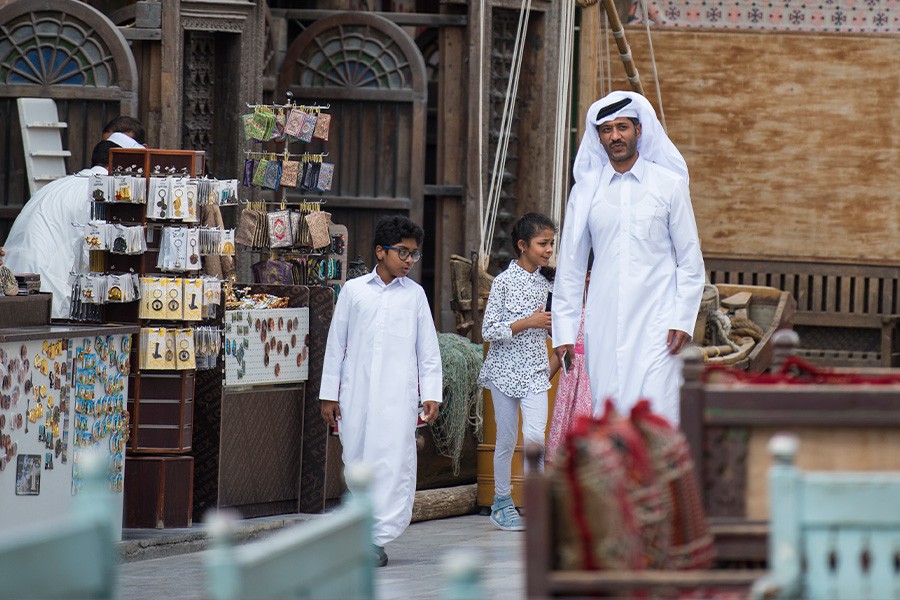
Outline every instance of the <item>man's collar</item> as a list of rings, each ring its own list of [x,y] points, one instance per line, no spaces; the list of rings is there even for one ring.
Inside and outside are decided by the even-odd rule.
[[[646,160],[641,156],[639,155],[630,170],[625,173],[630,173],[640,182],[643,180],[646,169]],[[613,167],[611,163],[607,163],[604,168],[601,174],[601,183],[607,185],[610,183],[617,172]]]

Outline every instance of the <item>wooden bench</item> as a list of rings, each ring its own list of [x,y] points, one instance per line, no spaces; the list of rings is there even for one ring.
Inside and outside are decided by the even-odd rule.
[[[775,461],[769,471],[771,516],[769,555],[770,575],[754,585],[754,597],[759,599],[772,597],[823,600],[900,599],[900,472],[832,472],[800,471],[795,464],[798,443],[795,436],[779,435],[770,440],[769,449]]]
[[[680,426],[689,443],[708,517],[716,540],[717,556],[723,560],[764,562],[767,557],[769,505],[766,473],[771,461],[766,449],[768,441],[774,434],[789,429],[801,439],[800,465],[804,468],[822,470],[900,470],[900,437],[895,433],[900,421],[900,384],[869,385],[716,383],[703,381],[704,366],[699,351],[685,351],[684,382],[681,397]],[[781,331],[774,336],[776,366],[795,347],[795,332]]]
[[[791,293],[797,305],[793,318],[794,328],[801,336],[802,345],[797,354],[822,365],[857,367],[880,366],[900,366],[900,348],[898,330],[900,319],[900,266],[731,258],[706,255],[704,259],[711,284],[721,283],[771,286]]]
[[[234,546],[230,538],[229,518],[218,515],[210,520],[210,533],[212,547],[206,556],[207,589],[212,600],[265,599],[287,598],[300,599],[374,599],[374,561],[371,506],[367,491],[370,478],[369,469],[356,465],[344,470],[350,491],[341,508],[336,511],[278,532],[262,540],[241,546]]]
[[[0,545],[0,598],[20,600],[37,599],[108,599],[116,597],[116,582],[117,558],[115,538],[121,514],[114,509],[115,500],[106,483],[106,461],[98,455],[88,454],[79,464],[83,474],[83,486],[72,502],[72,514],[66,517],[50,517],[17,529],[4,531]]]

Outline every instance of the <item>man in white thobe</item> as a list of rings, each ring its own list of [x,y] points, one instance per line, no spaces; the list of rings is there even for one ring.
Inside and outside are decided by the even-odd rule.
[[[421,287],[406,276],[415,261],[419,260],[422,229],[404,217],[384,217],[377,225],[375,235],[377,265],[373,272],[348,281],[341,290],[329,330],[320,391],[323,418],[331,426],[337,425],[343,448],[342,458],[345,465],[363,461],[374,471],[370,491],[373,508],[373,540],[380,566],[387,563],[384,545],[400,536],[410,523],[416,484],[417,459],[415,437],[420,397],[424,402],[424,419],[430,422],[436,418],[443,388],[441,360],[436,331],[425,293]]]
[[[134,140],[122,133],[114,133],[109,140],[98,142],[92,153],[92,167],[54,181],[39,189],[26,203],[14,222],[4,246],[7,266],[15,273],[38,273],[41,278],[41,291],[52,293],[51,316],[56,319],[68,319],[71,305],[72,279],[70,275],[85,261],[82,229],[75,225],[85,225],[91,218],[90,175],[95,174],[107,175],[108,149],[116,147],[143,147]]]
[[[586,130],[575,161],[573,186],[567,207],[558,256],[558,267],[554,288],[552,323],[553,341],[561,360],[572,349],[578,331],[588,256],[593,249],[594,261],[585,309],[585,352],[596,416],[609,398],[621,414],[627,414],[639,399],[649,398],[655,411],[678,424],[681,377],[680,351],[691,339],[706,277],[688,187],[687,164],[665,133],[650,103],[641,95],[629,92],[614,92],[590,106],[586,120]]]

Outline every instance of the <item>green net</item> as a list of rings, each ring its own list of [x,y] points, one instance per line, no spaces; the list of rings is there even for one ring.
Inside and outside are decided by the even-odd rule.
[[[443,376],[443,401],[438,418],[431,428],[436,448],[441,455],[451,458],[454,476],[458,475],[460,470],[460,457],[467,428],[471,427],[477,441],[482,441],[483,406],[481,389],[477,381],[483,361],[483,353],[482,346],[471,342],[466,338],[452,333],[438,333],[438,339],[442,362]]]

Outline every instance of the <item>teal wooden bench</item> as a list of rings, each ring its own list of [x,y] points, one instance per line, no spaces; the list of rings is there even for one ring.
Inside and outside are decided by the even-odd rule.
[[[769,575],[754,585],[754,598],[790,598],[848,600],[887,600],[900,598],[900,472],[801,472],[793,465],[798,443],[793,436],[779,435],[772,438],[769,449],[775,461],[769,472],[771,507],[769,542]]]
[[[107,599],[115,597],[117,561],[116,548],[116,519],[121,520],[121,513],[115,510],[116,502],[106,483],[105,460],[99,456],[87,455],[79,465],[83,473],[83,487],[73,499],[71,515],[62,518],[48,519],[30,526],[4,531],[0,539],[0,599],[20,600],[39,599]]]
[[[262,599],[359,599],[374,598],[374,563],[371,506],[367,491],[370,477],[368,468],[352,465],[344,471],[350,491],[339,510],[283,530],[259,541],[240,546],[234,546],[230,533],[229,518],[220,515],[210,519],[211,548],[206,555],[207,590],[213,600]]]

